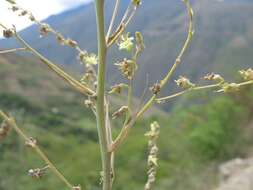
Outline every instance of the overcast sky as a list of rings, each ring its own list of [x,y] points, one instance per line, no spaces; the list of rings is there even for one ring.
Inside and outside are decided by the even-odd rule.
[[[33,12],[37,19],[44,19],[53,14],[56,14],[68,9],[70,9],[76,6],[87,3],[88,2],[92,0],[39,0],[16,0],[17,3],[22,7],[32,12]],[[31,24],[26,18],[21,18],[17,16],[17,13],[14,13],[9,10],[8,11],[9,4],[4,0],[0,0],[0,22],[10,27],[13,23],[17,28],[19,30],[28,26]]]

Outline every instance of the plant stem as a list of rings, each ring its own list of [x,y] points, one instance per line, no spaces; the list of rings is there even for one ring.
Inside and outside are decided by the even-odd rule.
[[[104,15],[104,0],[97,0],[95,1],[96,9],[97,31],[98,47],[98,59],[99,57],[98,72],[97,97],[96,108],[97,116],[96,114],[97,120],[97,126],[100,146],[102,166],[103,172],[103,190],[110,190],[111,188],[111,153],[108,152],[109,143],[107,139],[106,125],[105,118],[105,80],[106,58],[106,52],[107,50],[105,38]]]

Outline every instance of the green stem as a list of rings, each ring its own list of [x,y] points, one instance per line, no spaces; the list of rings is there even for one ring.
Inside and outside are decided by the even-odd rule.
[[[111,153],[108,152],[109,143],[107,139],[106,125],[105,118],[105,80],[106,58],[106,50],[107,50],[105,38],[104,15],[104,0],[97,0],[95,1],[96,7],[96,12],[97,28],[98,50],[99,65],[98,66],[98,75],[97,98],[96,106],[97,116],[97,125],[100,147],[101,153],[101,157],[103,173],[103,190],[110,190],[111,188]]]

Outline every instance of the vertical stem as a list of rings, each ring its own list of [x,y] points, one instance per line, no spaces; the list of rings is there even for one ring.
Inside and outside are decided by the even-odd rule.
[[[98,55],[99,63],[98,68],[97,101],[96,105],[97,117],[97,126],[100,146],[102,163],[103,175],[103,190],[110,190],[111,188],[111,153],[108,152],[109,143],[107,139],[106,125],[105,118],[105,99],[104,101],[105,93],[105,79],[106,57],[106,49],[107,51],[105,38],[104,15],[104,0],[95,0],[96,10],[97,29],[98,51]]]

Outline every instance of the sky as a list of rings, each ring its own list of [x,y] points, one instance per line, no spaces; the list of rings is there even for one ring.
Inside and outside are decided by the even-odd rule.
[[[51,15],[59,13],[77,6],[88,2],[92,0],[16,0],[17,4],[33,13],[37,19],[41,20],[46,18]],[[13,23],[14,24],[18,30],[22,29],[32,24],[31,23],[27,18],[22,18],[17,16],[17,13],[13,13],[12,11],[8,10],[10,4],[8,3],[4,0],[0,0],[0,22],[5,25],[9,27],[11,27]],[[0,29],[1,33],[0,36],[1,38],[2,31]]]

